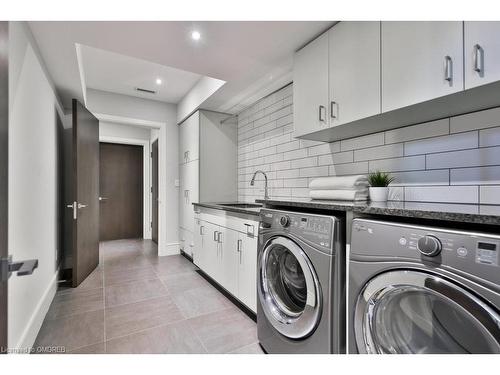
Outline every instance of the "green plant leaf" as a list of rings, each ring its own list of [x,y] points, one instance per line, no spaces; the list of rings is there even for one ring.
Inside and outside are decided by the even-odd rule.
[[[389,186],[389,184],[395,181],[395,177],[389,175],[391,174],[379,171],[375,171],[377,172],[370,173],[368,176],[368,180],[371,187],[385,187]]]

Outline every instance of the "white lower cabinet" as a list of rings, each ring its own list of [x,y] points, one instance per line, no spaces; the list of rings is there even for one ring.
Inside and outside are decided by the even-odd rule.
[[[220,271],[219,263],[219,248],[217,240],[218,226],[211,223],[201,221],[201,228],[202,235],[199,234],[200,232],[195,233],[195,238],[200,237],[202,239],[195,239],[195,243],[201,243],[202,248],[196,248],[194,261],[196,265],[211,277],[217,280],[217,276]]]
[[[257,260],[257,235],[243,232],[195,218],[194,249],[194,262],[197,266],[250,309],[256,313],[256,304],[257,292],[256,288]],[[258,226],[255,221],[241,221],[241,227],[252,228]]]
[[[239,233],[236,231],[222,227],[219,227],[220,231],[219,238],[219,261],[220,269],[219,276],[220,280],[217,280],[225,289],[235,296],[238,296],[238,266],[237,268],[238,257],[237,246],[239,237]]]
[[[238,284],[238,295],[240,300],[247,306],[254,311],[256,311],[257,295],[257,236],[250,236],[243,233],[239,233],[239,251]]]

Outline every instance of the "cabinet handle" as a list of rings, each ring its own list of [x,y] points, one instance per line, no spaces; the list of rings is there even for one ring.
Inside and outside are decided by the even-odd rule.
[[[319,121],[321,122],[325,122],[325,116],[326,110],[325,106],[321,105],[319,107]]]
[[[475,44],[474,47],[474,71],[481,73],[483,70],[483,63],[484,65],[483,57],[483,53],[484,53],[482,48],[479,44]]]
[[[199,234],[202,235],[204,234],[204,226],[200,226],[200,229]]]
[[[188,151],[190,150],[186,151],[186,155],[188,155],[186,157],[188,163],[189,161],[189,157],[190,151]]]
[[[247,223],[243,224],[246,226],[247,232],[247,236],[254,236],[255,234],[255,229],[254,225],[252,225]]]
[[[452,62],[452,58],[449,56],[445,56],[445,80],[449,82],[453,81],[452,80],[453,75]]]
[[[330,106],[330,110],[331,118],[336,119],[338,115],[337,114],[338,110],[337,112],[338,105],[335,101],[331,101]]]
[[[239,254],[239,264],[241,264],[242,256],[242,241],[240,238],[237,243],[237,250]]]
[[[214,231],[213,235],[213,239],[216,243],[217,241],[217,233],[219,232],[215,231]]]

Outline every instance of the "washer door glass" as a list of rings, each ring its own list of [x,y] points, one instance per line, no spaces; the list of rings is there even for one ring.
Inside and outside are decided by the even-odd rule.
[[[316,327],[319,321],[321,313],[321,289],[315,271],[308,257],[294,241],[284,237],[275,237],[266,244],[259,260],[259,296],[264,313],[271,324],[282,334],[290,338],[298,339],[310,335]]]
[[[417,271],[392,271],[377,276],[368,283],[358,301],[355,311],[355,326],[357,346],[360,352],[381,353],[500,353],[500,317],[497,312],[466,290],[440,277]]]

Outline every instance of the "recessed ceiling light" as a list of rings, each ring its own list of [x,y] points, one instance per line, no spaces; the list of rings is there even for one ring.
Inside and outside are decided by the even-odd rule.
[[[193,40],[198,41],[201,37],[201,36],[200,32],[199,32],[195,30],[196,31],[192,31],[191,36]]]
[[[156,83],[157,85],[161,85],[162,83],[162,79],[161,78],[157,78],[156,81]]]

